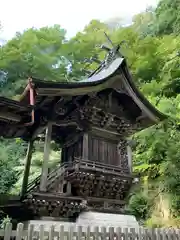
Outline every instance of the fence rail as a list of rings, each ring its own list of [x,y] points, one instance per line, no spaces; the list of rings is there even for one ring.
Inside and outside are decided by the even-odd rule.
[[[8,240],[12,239],[21,240],[76,240],[180,240],[180,230],[176,229],[149,229],[141,228],[137,229],[129,228],[121,228],[119,227],[115,229],[111,227],[110,228],[100,227],[96,227],[92,230],[91,227],[87,227],[86,230],[83,230],[83,227],[79,226],[77,228],[71,227],[65,231],[64,226],[60,225],[58,230],[53,227],[55,226],[50,226],[48,230],[46,229],[44,225],[40,225],[38,229],[34,225],[30,224],[27,231],[22,223],[18,223],[16,231],[12,230],[12,224],[7,222],[5,229],[0,231],[0,239]]]

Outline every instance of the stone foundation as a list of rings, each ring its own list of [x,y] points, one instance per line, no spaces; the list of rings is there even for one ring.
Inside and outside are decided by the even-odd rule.
[[[30,223],[35,225],[35,229],[38,229],[41,224],[45,225],[45,229],[47,229],[48,230],[50,226],[54,225],[55,229],[59,231],[59,227],[60,225],[64,225],[64,229],[67,231],[68,230],[70,226],[74,226],[75,228],[82,225],[84,232],[89,225],[93,231],[94,226],[104,227],[103,226],[107,228],[109,227],[113,227],[115,228],[119,227],[124,228],[133,228],[138,229],[139,225],[135,217],[131,215],[110,214],[108,213],[88,212],[84,212],[79,215],[79,216],[76,221],[77,222],[70,222],[61,220],[63,219],[47,218],[43,218],[40,220],[31,220],[25,224],[29,225],[28,224]]]

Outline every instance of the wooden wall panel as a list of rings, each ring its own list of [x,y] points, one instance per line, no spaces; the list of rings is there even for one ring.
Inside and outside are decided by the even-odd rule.
[[[110,141],[104,140],[104,139],[89,135],[88,142],[89,156],[89,160],[92,161],[99,162],[107,164],[119,166],[119,158],[117,150],[117,143]]]
[[[82,158],[82,144],[83,140],[82,137],[79,139],[80,140],[71,145],[67,147],[64,147],[62,150],[62,162],[70,162],[74,160],[74,158]]]
[[[118,142],[111,140],[104,139],[100,137],[88,134],[88,141],[86,142],[88,151],[87,153],[88,159],[84,159],[83,156],[83,152],[85,141],[83,141],[83,137],[78,141],[70,146],[67,147],[63,149],[62,158],[63,161],[73,161],[75,157],[76,158],[83,158],[81,159],[97,162],[116,166],[120,166],[121,164],[120,154],[118,148]]]

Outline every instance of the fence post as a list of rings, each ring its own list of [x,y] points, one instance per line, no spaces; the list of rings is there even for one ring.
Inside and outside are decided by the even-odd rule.
[[[33,240],[33,236],[34,226],[35,225],[29,224],[28,229],[28,233],[27,240]]]
[[[50,225],[49,234],[49,240],[53,240],[54,238],[54,225],[52,225],[51,227]]]
[[[144,237],[144,228],[142,227],[140,227],[138,233],[138,238],[139,240],[143,240],[144,239],[143,235]]]
[[[64,226],[62,224],[60,227],[59,234],[59,238],[60,240],[64,240]]]
[[[131,239],[136,239],[137,238],[137,234],[134,228],[130,228],[130,232],[132,237]]]
[[[74,227],[72,226],[70,226],[69,232],[69,236],[68,240],[73,240],[74,231]]]
[[[12,223],[8,222],[9,223],[6,223],[4,231],[4,240],[10,240],[12,231]]]
[[[94,238],[96,240],[98,240],[99,236],[99,227],[97,225],[94,229],[94,234],[93,232]]]
[[[117,240],[121,240],[123,235],[122,233],[122,229],[119,227],[117,228],[116,229]]]
[[[81,240],[82,236],[82,226],[78,226],[77,233],[77,240]]]
[[[91,237],[90,226],[88,226],[86,232],[86,240],[90,240]]]
[[[44,225],[40,225],[40,229],[39,232],[40,230],[39,234],[39,238],[40,240],[44,240]]]
[[[146,227],[144,230],[144,240],[149,240],[149,236],[148,229]]]
[[[23,234],[24,224],[22,223],[18,223],[16,231],[16,240],[22,240]]]
[[[124,228],[124,240],[128,240],[129,239],[129,235],[128,228]]]
[[[115,228],[111,227],[109,229],[109,240],[114,240],[114,229]]]
[[[105,227],[101,227],[101,234],[102,238],[100,239],[103,239],[101,240],[106,239],[107,233],[106,232],[106,228]]]
[[[167,235],[167,239],[169,240],[173,240],[176,239],[174,233],[173,229],[168,229]]]
[[[178,229],[174,229],[174,239],[178,239],[179,240],[180,238],[180,230]]]

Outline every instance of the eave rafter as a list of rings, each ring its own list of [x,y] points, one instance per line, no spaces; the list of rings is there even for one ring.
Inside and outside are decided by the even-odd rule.
[[[70,126],[74,126],[76,130],[83,131],[85,127],[85,126],[82,120],[81,119],[78,109],[80,107],[79,100],[80,100],[85,96],[76,96],[78,97],[73,97],[71,101],[71,104],[67,105],[67,101],[69,101],[64,97],[60,97],[56,100],[53,101],[53,106],[51,103],[51,110],[49,110],[51,114],[45,116],[41,116],[39,123],[35,128],[32,133],[32,139],[34,139],[45,130],[46,127],[48,122],[49,122],[50,120],[54,127],[55,126],[63,127],[65,128]],[[45,103],[49,100],[43,99],[40,104],[42,108],[43,107],[43,103]],[[38,110],[39,108],[37,105],[36,109]]]
[[[8,112],[6,111],[0,111],[0,118],[11,121],[19,123],[17,122],[20,122],[22,120],[21,116],[17,114]]]

